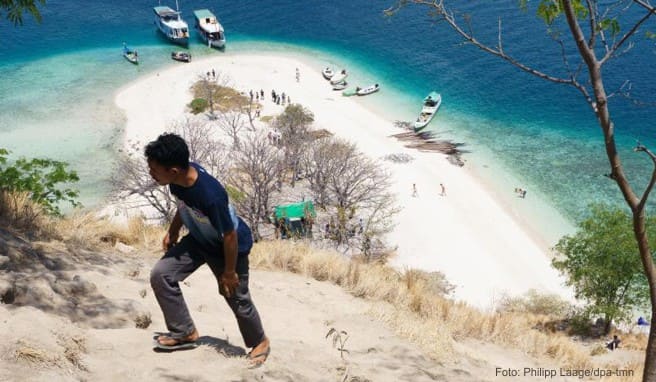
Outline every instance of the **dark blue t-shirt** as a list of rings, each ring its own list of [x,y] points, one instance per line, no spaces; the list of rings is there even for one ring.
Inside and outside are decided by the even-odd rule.
[[[209,248],[221,248],[224,234],[236,229],[238,237],[238,251],[240,255],[248,254],[253,244],[251,231],[247,224],[236,215],[234,208],[229,202],[228,195],[225,189],[218,180],[206,172],[206,170],[196,163],[189,163],[197,170],[198,178],[192,186],[186,187],[170,184],[170,192],[179,199],[178,210],[185,226],[193,237],[202,245]]]

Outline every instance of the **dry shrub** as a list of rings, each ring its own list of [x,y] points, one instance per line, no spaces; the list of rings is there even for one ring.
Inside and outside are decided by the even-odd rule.
[[[82,359],[82,355],[87,352],[86,345],[86,341],[84,337],[80,336],[76,336],[68,338],[63,335],[60,335],[59,340],[59,345],[64,348],[64,357],[74,366],[78,369],[84,371],[88,371],[88,368],[83,364]]]
[[[620,346],[624,349],[632,350],[645,351],[647,346],[648,338],[646,334],[640,333],[622,333],[618,332],[617,334],[622,341]]]
[[[150,313],[140,313],[134,318],[136,328],[145,329],[149,327],[152,322],[151,315]]]
[[[469,338],[517,348],[536,357],[547,356],[557,360],[564,366],[583,368],[591,366],[590,357],[583,348],[573,343],[568,337],[558,334],[546,334],[532,328],[541,320],[539,315],[512,312],[485,314],[463,303],[454,302],[443,297],[452,288],[441,275],[415,270],[397,271],[385,265],[352,260],[336,252],[317,250],[302,244],[282,241],[262,241],[255,246],[250,257],[251,265],[255,268],[289,271],[306,275],[321,281],[330,281],[341,286],[354,296],[389,303],[388,308],[379,305],[375,314],[381,320],[388,323],[401,335],[419,344],[436,358],[444,358],[452,354],[452,341]],[[552,311],[559,305],[550,298],[544,299],[533,296],[524,305],[527,311]]]
[[[503,296],[497,304],[497,311],[502,312],[516,312],[563,317],[572,311],[572,305],[557,295],[545,293],[540,293],[534,289],[532,289],[522,296],[511,297],[509,296]]]
[[[605,346],[597,345],[590,351],[590,355],[592,356],[596,356],[604,354],[608,351],[607,350]]]
[[[164,234],[164,229],[159,226],[148,224],[141,218],[133,218],[129,220],[127,224],[112,223],[108,217],[99,217],[95,211],[88,212],[76,212],[67,217],[56,222],[56,228],[64,240],[69,243],[84,248],[98,248],[116,245],[118,243],[145,248],[151,248],[159,244]]]
[[[16,349],[14,352],[14,356],[17,361],[22,361],[30,363],[36,366],[50,367],[55,366],[60,366],[61,362],[59,358],[50,354],[50,352],[27,343],[22,340],[20,340]]]
[[[54,233],[51,226],[51,220],[46,214],[42,207],[32,201],[27,192],[17,192],[0,190],[0,223],[15,230],[32,236],[49,237]]]

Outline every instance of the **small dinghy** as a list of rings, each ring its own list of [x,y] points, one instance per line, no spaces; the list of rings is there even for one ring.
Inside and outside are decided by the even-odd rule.
[[[331,85],[334,85],[343,81],[347,78],[348,75],[345,69],[343,69],[340,73],[333,75],[330,80]]]
[[[170,57],[174,60],[182,62],[191,62],[192,57],[190,56],[192,55],[186,52],[176,51],[178,52],[172,52]]]
[[[326,80],[330,80],[333,77],[334,73],[331,67],[327,67],[321,71],[323,76]]]
[[[122,54],[124,58],[128,61],[133,64],[138,65],[138,54],[136,50],[133,50],[128,47],[126,43],[123,43],[123,52]]]
[[[345,81],[342,81],[338,83],[333,85],[332,88],[334,90],[345,90],[348,85],[349,84]]]

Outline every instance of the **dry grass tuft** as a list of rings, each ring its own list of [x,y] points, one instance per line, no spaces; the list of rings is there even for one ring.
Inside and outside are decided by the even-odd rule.
[[[453,340],[472,339],[490,342],[519,349],[536,357],[547,356],[556,360],[564,367],[588,368],[593,367],[588,352],[561,333],[546,334],[533,328],[546,317],[526,312],[552,311],[559,304],[551,298],[531,298],[520,312],[509,311],[486,314],[463,303],[456,303],[444,297],[452,288],[441,275],[414,270],[397,271],[385,265],[352,260],[335,252],[314,249],[300,243],[277,241],[267,241],[256,244],[250,258],[251,265],[255,268],[286,271],[302,274],[320,281],[329,281],[341,286],[354,296],[389,303],[387,308],[381,305],[372,314],[390,325],[401,335],[417,343],[437,358],[447,358],[453,354]]]
[[[65,338],[64,336],[60,336],[59,341],[60,346],[64,347],[64,357],[74,366],[78,369],[84,371],[88,371],[88,368],[83,364],[82,359],[82,355],[87,351],[85,338],[81,336],[76,336],[69,338]]]
[[[38,236],[48,238],[53,236],[52,221],[46,214],[42,207],[32,201],[27,192],[18,192],[4,191],[0,190],[0,224],[13,229],[30,235],[34,237]]]
[[[51,358],[46,351],[25,343],[21,343],[14,353],[16,360],[26,361],[27,362],[40,365],[46,365],[52,363],[52,359]]]
[[[136,246],[142,248],[152,248],[159,244],[163,235],[163,227],[147,224],[142,218],[134,218],[129,221],[127,225],[115,223],[113,223],[107,218],[100,218],[94,211],[89,212],[78,212],[56,222],[56,228],[65,242],[84,248],[105,248],[109,246],[115,246],[120,243],[130,246]]]
[[[145,329],[149,327],[152,322],[151,315],[150,313],[140,313],[134,318],[136,328]]]
[[[565,316],[573,310],[572,305],[555,294],[542,294],[531,288],[524,296],[513,297],[503,296],[497,304],[497,311],[504,312],[510,312],[529,313],[539,315]]]
[[[621,339],[621,348],[631,350],[645,351],[648,340],[647,335],[642,333],[616,333]]]

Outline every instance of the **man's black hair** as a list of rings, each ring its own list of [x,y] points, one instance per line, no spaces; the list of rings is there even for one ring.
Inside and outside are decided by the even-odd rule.
[[[153,160],[162,165],[168,167],[180,167],[186,170],[189,166],[189,150],[187,145],[183,138],[173,133],[166,133],[161,135],[154,141],[152,141],[145,146],[145,155],[148,160]]]

